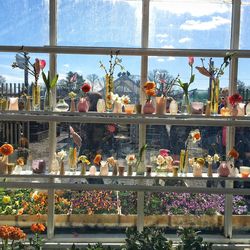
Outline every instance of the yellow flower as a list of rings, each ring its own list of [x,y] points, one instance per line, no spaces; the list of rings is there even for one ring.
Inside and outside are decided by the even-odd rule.
[[[202,166],[204,165],[205,161],[203,158],[199,158],[195,161],[198,163]]]
[[[197,129],[193,131],[191,131],[191,136],[194,143],[201,140],[201,138],[200,131]]]
[[[219,162],[220,158],[218,154],[214,154],[214,162]]]
[[[2,201],[5,205],[6,204],[10,203],[11,199],[10,196],[3,196]]]

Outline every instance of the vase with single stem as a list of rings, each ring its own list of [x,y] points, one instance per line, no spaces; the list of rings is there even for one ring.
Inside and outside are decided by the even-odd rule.
[[[213,80],[212,78],[211,85],[211,92],[210,96],[211,100],[210,99],[211,103],[210,101],[211,114],[214,115],[218,114],[219,94],[220,90],[219,87],[220,83],[218,78],[214,78]]]
[[[191,112],[190,102],[188,93],[186,92],[184,92],[182,101],[181,106],[181,113],[184,114],[190,114]]]
[[[44,100],[44,111],[51,111],[53,110],[52,103],[52,94],[51,89],[47,89],[45,93]]]
[[[41,110],[40,109],[40,89],[41,89],[39,84],[37,82],[33,84],[32,85],[32,110],[37,111]]]
[[[105,95],[106,109],[107,112],[112,112],[113,108],[113,107],[111,96],[112,91],[114,94],[114,87],[113,76],[111,76],[108,74],[106,74],[105,81],[106,91]]]

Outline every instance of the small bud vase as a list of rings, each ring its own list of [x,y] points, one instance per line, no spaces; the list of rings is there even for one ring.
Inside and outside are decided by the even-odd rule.
[[[78,105],[78,111],[81,112],[88,112],[89,108],[89,103],[87,99],[82,97],[83,98],[80,98]]]
[[[132,176],[133,172],[133,164],[128,164],[128,168],[127,173],[128,176]]]
[[[213,177],[212,164],[210,163],[208,163],[208,167],[207,174],[208,177]]]
[[[85,163],[81,163],[81,175],[86,175],[86,164]]]
[[[74,98],[71,98],[70,105],[70,112],[75,112],[76,111],[76,107],[75,100]]]
[[[155,111],[155,107],[153,105],[151,100],[149,101],[147,101],[145,105],[143,107],[143,113],[146,114],[153,114]]]
[[[163,97],[156,97],[156,114],[161,114],[159,115],[164,114],[166,113],[166,97],[162,96]]]
[[[19,109],[18,102],[18,97],[10,97],[9,100],[9,110],[16,111],[20,110]]]
[[[226,161],[222,161],[219,166],[218,170],[216,171],[218,171],[218,175],[221,177],[225,177],[229,176],[230,172],[230,170]]]

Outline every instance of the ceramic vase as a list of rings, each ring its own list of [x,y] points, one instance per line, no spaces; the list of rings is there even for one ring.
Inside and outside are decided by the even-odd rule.
[[[225,177],[229,176],[230,172],[230,170],[226,161],[222,161],[219,166],[218,170],[217,171],[220,177]]]
[[[208,177],[212,177],[213,175],[212,164],[210,163],[208,163],[207,175]]]
[[[82,97],[83,98],[80,98],[78,105],[78,111],[81,112],[88,112],[89,108],[89,103],[87,99]]]
[[[115,101],[113,105],[113,113],[122,113],[122,106],[121,102],[119,102]]]
[[[146,114],[153,114],[155,112],[155,108],[152,103],[152,101],[147,101],[145,105],[143,107],[143,113]]]
[[[9,110],[18,111],[19,110],[18,101],[18,97],[10,97],[9,100]]]
[[[75,100],[74,98],[71,98],[70,105],[70,112],[75,112],[76,111],[76,107]]]
[[[166,113],[166,97],[156,97],[156,114],[160,114],[161,115]]]
[[[102,113],[104,113],[106,111],[105,104],[105,100],[103,99],[99,99],[97,103],[96,110],[97,108],[97,112]]]
[[[65,101],[64,99],[59,99],[59,100],[56,105],[55,110],[55,111],[60,112],[64,112],[68,111],[69,107],[69,106]]]

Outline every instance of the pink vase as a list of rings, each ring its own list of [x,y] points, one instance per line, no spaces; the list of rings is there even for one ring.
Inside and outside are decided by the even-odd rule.
[[[81,112],[88,112],[89,108],[89,103],[87,99],[82,97],[83,98],[80,98],[78,105],[78,111]]]
[[[222,177],[226,177],[230,174],[230,170],[226,161],[222,161],[220,164],[220,165],[217,171],[218,171],[219,176]]]
[[[151,101],[147,101],[145,105],[143,107],[143,113],[146,114],[153,114],[155,112],[155,108],[152,103]]]

